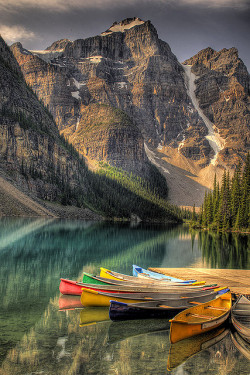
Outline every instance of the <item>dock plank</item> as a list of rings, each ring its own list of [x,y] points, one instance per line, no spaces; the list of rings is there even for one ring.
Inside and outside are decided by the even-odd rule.
[[[220,286],[224,286],[230,288],[231,291],[237,295],[242,294],[250,296],[250,270],[228,269],[219,269],[197,268],[154,268],[150,267],[149,270],[161,273],[175,277],[187,280],[188,279],[196,279],[200,281],[204,280],[208,284],[216,283]]]

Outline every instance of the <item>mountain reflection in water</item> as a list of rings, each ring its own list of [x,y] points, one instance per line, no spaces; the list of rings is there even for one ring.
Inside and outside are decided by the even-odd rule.
[[[123,322],[113,323],[108,320],[107,311],[102,312],[99,323],[93,313],[86,315],[78,304],[78,309],[74,309],[74,301],[59,300],[59,286],[60,278],[81,279],[83,271],[98,273],[100,265],[123,273],[132,274],[132,263],[147,267],[187,267],[199,262],[204,267],[249,267],[248,241],[246,236],[218,236],[208,233],[190,232],[187,226],[166,226],[143,224],[133,227],[128,224],[117,224],[75,221],[36,219],[9,219],[5,218],[0,220],[0,295],[1,299],[0,322],[0,374],[6,375],[43,373],[48,374],[96,374],[121,375],[145,373],[150,374],[166,374],[168,354],[170,347],[168,336],[169,329],[168,322],[153,321],[130,323]],[[214,346],[195,355],[198,361],[191,358],[170,372],[180,371],[184,374],[198,374],[200,365],[206,367],[212,375],[221,373],[226,363],[232,370],[229,374],[248,374],[245,369],[249,369],[246,357],[233,345],[230,335]],[[67,310],[66,303],[71,304]]]

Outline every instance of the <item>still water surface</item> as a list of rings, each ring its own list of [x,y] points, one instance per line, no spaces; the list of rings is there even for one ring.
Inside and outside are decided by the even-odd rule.
[[[250,374],[250,362],[241,351],[240,340],[231,329],[227,328],[197,339],[170,346],[169,339],[169,322],[165,320],[131,321],[115,323],[108,320],[108,309],[69,309],[69,305],[77,306],[80,302],[68,297],[61,297],[58,289],[60,278],[80,279],[83,271],[98,273],[99,267],[103,266],[124,273],[131,274],[133,264],[158,267],[178,267],[249,268],[250,260],[249,247],[249,237],[236,235],[219,236],[215,234],[192,232],[185,226],[171,227],[152,225],[139,225],[99,223],[90,222],[35,219],[1,219],[0,224],[0,292],[1,303],[0,318],[0,375],[67,374],[119,375],[150,374]]]

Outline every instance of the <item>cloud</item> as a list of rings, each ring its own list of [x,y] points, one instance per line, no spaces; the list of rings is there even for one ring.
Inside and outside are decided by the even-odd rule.
[[[0,25],[0,33],[3,38],[7,43],[11,43],[22,40],[29,40],[34,39],[36,38],[36,34],[22,26],[14,26]]]
[[[151,4],[152,6],[152,0],[77,0],[39,0],[39,2],[36,0],[7,0],[0,0],[0,10],[10,12],[8,13],[13,13],[20,9],[26,8],[30,9],[31,8],[35,10],[41,9],[45,9],[48,11],[67,12],[73,9],[104,9],[107,7],[117,8],[125,6],[131,6]],[[213,8],[227,7],[232,8],[249,8],[249,0],[154,0],[154,4],[164,6],[172,5],[175,7],[186,5],[191,6],[199,6]]]

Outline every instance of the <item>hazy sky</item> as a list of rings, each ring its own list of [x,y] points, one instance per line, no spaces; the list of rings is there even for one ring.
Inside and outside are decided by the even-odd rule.
[[[44,49],[56,40],[67,38],[72,40],[97,35],[109,28],[114,21],[119,21],[128,17],[139,17],[144,20],[151,20],[158,31],[159,37],[168,43],[181,62],[190,57],[202,49],[209,46],[217,50],[233,47],[238,48],[240,56],[250,71],[250,0],[0,0],[0,33],[9,45],[18,40],[28,49]]]

